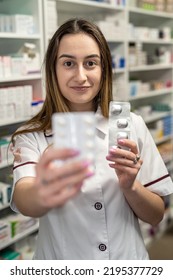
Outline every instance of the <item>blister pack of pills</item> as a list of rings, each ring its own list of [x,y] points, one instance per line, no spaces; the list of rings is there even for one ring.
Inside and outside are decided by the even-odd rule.
[[[111,101],[109,105],[109,149],[113,146],[117,146],[123,148],[117,143],[119,139],[129,139],[130,137],[130,104],[129,102],[125,102]]]
[[[95,130],[96,124],[96,120],[94,112],[71,112],[67,113],[55,113],[52,118],[53,142],[55,147],[60,148],[70,148],[80,151],[79,155],[71,160],[82,159],[87,160],[91,162],[91,167],[94,167],[96,143],[95,137],[96,133]],[[62,165],[62,161],[58,163]]]

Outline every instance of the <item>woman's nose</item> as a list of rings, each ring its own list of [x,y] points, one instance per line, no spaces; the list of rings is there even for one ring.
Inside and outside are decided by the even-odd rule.
[[[76,70],[76,74],[75,77],[78,82],[82,82],[87,80],[87,76],[85,68],[82,66],[78,66]]]

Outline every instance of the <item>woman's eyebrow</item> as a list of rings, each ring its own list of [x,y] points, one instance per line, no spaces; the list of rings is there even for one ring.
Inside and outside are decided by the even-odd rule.
[[[76,57],[68,54],[63,54],[59,56],[58,59],[66,57],[64,58],[74,58]]]
[[[91,54],[93,55],[86,56],[86,58],[100,58],[100,55],[96,54]]]
[[[59,56],[58,59],[65,58],[70,58],[75,59],[76,57],[72,55],[67,54],[63,54]],[[87,56],[86,55],[85,59],[92,58],[100,58],[100,55],[96,54],[92,54]]]

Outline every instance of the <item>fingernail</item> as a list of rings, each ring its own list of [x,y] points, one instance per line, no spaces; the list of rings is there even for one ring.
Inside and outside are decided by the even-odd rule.
[[[112,146],[109,150],[110,154],[112,152],[113,154],[118,147],[114,145],[115,146]]]
[[[78,150],[71,150],[71,155],[76,155],[80,154],[80,151]]]
[[[87,161],[83,161],[82,164],[83,167],[87,167],[92,163],[88,161]]]
[[[113,145],[111,148],[111,149],[116,150],[118,147],[119,146]]]
[[[94,172],[93,171],[89,171],[86,175],[86,177],[90,177],[94,175]]]
[[[126,142],[122,139],[119,139],[118,142],[120,144],[124,144]]]
[[[108,161],[111,157],[111,155],[107,155],[106,158]]]

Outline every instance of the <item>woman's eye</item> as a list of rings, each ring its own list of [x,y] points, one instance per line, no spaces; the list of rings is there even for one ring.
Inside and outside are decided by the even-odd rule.
[[[74,64],[72,63],[74,62],[68,61],[64,63],[65,66],[70,67]]]
[[[96,65],[96,62],[92,61],[89,61],[85,64],[87,64],[87,66],[91,67]]]

